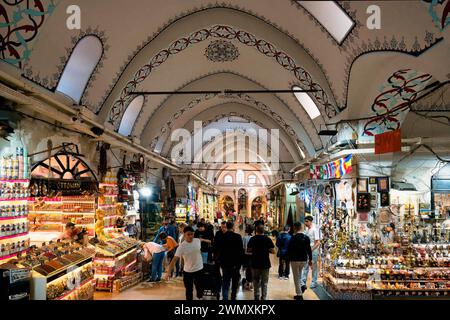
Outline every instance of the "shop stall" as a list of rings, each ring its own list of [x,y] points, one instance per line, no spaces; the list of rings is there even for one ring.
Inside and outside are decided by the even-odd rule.
[[[335,182],[334,187],[336,191],[335,210],[322,210],[322,230],[323,286],[335,299],[384,299],[419,298],[448,299],[450,292],[450,246],[448,240],[439,233],[436,224],[436,220],[431,217],[429,193],[420,191],[391,189],[392,184],[389,177],[360,177],[352,179],[343,179]]]
[[[71,221],[78,228],[86,230],[90,237],[94,237],[96,204],[96,194],[98,190],[98,184],[96,180],[96,176],[79,154],[77,146],[69,145],[63,145],[62,149],[52,156],[35,164],[31,172],[30,193],[31,197],[29,218],[31,244],[38,244],[57,239],[64,230],[66,224]]]
[[[87,247],[72,241],[55,241],[38,247],[32,246],[27,254],[20,254],[14,262],[15,265],[30,269],[32,274],[30,291],[32,300],[89,300],[93,298],[94,285],[93,280],[92,260],[94,256],[95,250],[91,245]]]
[[[17,146],[15,154],[6,154],[0,157],[0,263],[5,262],[21,253],[25,252],[29,246],[29,228],[28,219],[29,208],[28,204],[30,195],[29,190],[29,170],[27,153],[26,149]]]
[[[125,228],[125,219],[126,211],[124,202],[118,202],[119,190],[116,179],[110,171],[105,177],[103,182],[99,184],[99,191],[98,204],[96,212],[96,236],[102,239],[105,237],[117,237],[123,235]]]
[[[113,292],[120,292],[142,281],[142,276],[141,267],[138,263],[138,241],[128,237],[121,237],[106,241],[102,241],[96,245],[96,251],[94,260],[95,280],[96,290]]]

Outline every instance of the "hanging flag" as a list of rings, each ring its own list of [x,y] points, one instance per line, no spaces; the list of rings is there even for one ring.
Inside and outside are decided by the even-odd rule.
[[[399,130],[389,131],[381,134],[375,135],[375,154],[381,154],[401,151],[401,129],[397,129]]]
[[[352,172],[352,155],[347,156],[325,164],[316,166],[317,165],[310,165],[310,175],[311,179],[320,180],[332,179],[337,178],[337,179],[341,178],[346,174]]]
[[[352,155],[349,155],[344,158],[343,159],[343,170],[345,173],[346,174],[352,172]]]

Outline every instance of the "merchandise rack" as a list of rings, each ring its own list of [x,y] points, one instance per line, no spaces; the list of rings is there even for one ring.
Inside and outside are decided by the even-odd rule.
[[[30,210],[29,215],[30,225],[33,231],[31,232],[36,241],[42,240],[46,241],[49,239],[44,239],[38,233],[44,233],[53,234],[56,238],[64,229],[65,224],[69,221],[74,221],[75,225],[79,227],[84,227],[87,229],[89,236],[94,236],[95,214],[96,205],[94,196],[88,202],[84,197],[78,196],[61,196],[63,197],[51,198],[35,198],[35,202],[40,200],[47,205],[44,210]],[[35,217],[39,222],[35,224],[32,222]],[[81,205],[86,205],[83,211]]]
[[[32,272],[31,291],[31,296],[32,300],[47,300],[48,295],[47,291],[49,286],[59,282],[62,283],[70,275],[72,275],[83,267],[92,268],[93,255],[79,260],[52,272],[47,275],[43,275],[33,270]],[[80,289],[89,283],[93,283],[94,277],[87,278],[89,279],[84,279],[79,286],[69,291],[64,292],[63,294],[52,300],[64,300],[66,297]]]
[[[17,224],[27,221],[29,210],[28,204],[30,199],[29,190],[30,179],[6,179],[2,178],[0,181],[0,225],[11,228],[13,224],[17,232]],[[11,234],[3,234],[0,238],[0,247],[1,245],[0,260],[3,262],[16,257],[20,253],[25,252],[29,246],[29,228],[28,224],[24,224],[20,229],[21,233]],[[2,255],[5,250],[8,254]]]
[[[134,269],[137,263],[137,243],[136,243],[125,248],[114,254],[106,252],[104,249],[97,248],[96,256],[93,261],[94,271],[95,269],[94,277],[96,280],[96,291],[107,291],[111,292],[120,290],[117,288],[122,288],[122,282],[128,283],[129,277],[137,274]],[[132,273],[127,275],[127,272]]]

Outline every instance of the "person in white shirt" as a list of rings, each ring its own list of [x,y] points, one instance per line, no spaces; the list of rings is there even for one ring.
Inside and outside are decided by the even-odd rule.
[[[166,251],[166,248],[163,246],[154,242],[143,243],[144,257],[146,261],[150,260],[151,255],[152,259],[151,275],[148,282],[157,282],[161,281],[163,270],[163,263]]]
[[[201,243],[200,239],[194,237],[194,231],[192,227],[188,226],[184,228],[184,240],[178,247],[175,253],[175,256],[167,268],[166,279],[169,279],[176,262],[182,257],[184,262],[183,271],[183,280],[186,291],[186,300],[193,300],[193,289],[195,284],[197,298],[200,300],[203,298],[203,290],[201,284],[203,273],[203,261],[201,253]]]
[[[318,262],[320,243],[320,237],[319,230],[313,222],[313,216],[307,216],[304,223],[306,227],[304,232],[309,238],[312,251],[312,267],[311,265],[312,273],[312,279],[311,283],[310,288],[317,288],[318,268]],[[301,282],[302,290],[303,292],[307,289],[306,284],[309,272],[310,263],[306,263],[304,267],[302,273],[302,277]]]

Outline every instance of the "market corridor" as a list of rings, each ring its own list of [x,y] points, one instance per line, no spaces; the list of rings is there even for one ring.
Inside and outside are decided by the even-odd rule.
[[[177,278],[173,278],[168,281],[162,281],[159,283],[154,283],[142,282],[135,286],[120,293],[96,292],[94,296],[94,300],[185,300],[185,292],[182,277]],[[268,290],[268,300],[292,300],[295,293],[294,284],[291,276],[289,280],[280,280],[277,273],[278,267],[278,262],[276,257],[272,257],[272,267],[270,271]],[[303,296],[305,300],[322,300],[331,299],[319,284],[318,288],[306,290]],[[253,291],[249,290],[242,290],[242,286],[240,286],[236,300],[253,300]],[[203,300],[215,300],[215,297],[205,296]]]

